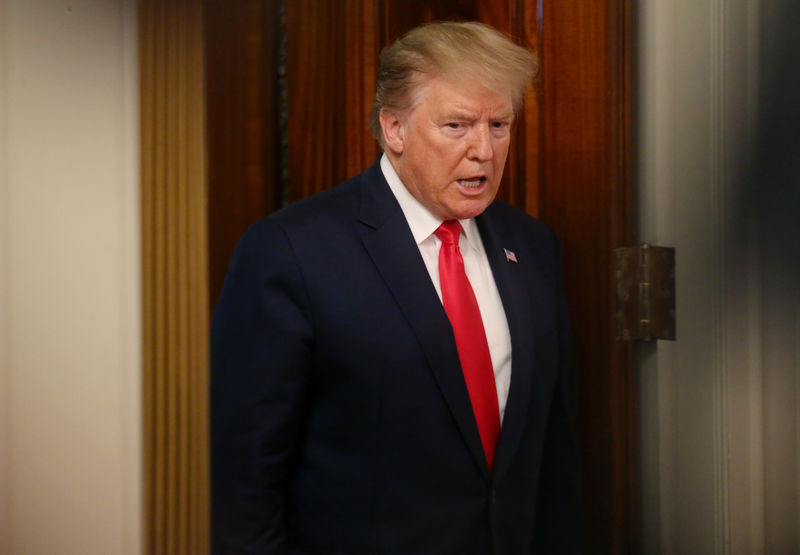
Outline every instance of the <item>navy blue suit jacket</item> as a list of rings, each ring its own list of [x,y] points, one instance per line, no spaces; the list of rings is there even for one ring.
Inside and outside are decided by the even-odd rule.
[[[251,226],[237,247],[212,322],[211,348],[212,478],[212,538],[216,553],[478,554],[571,553],[580,551],[581,529],[577,482],[577,456],[572,429],[572,380],[568,358],[568,330],[558,242],[550,228],[498,200],[476,219],[507,316],[512,342],[511,386],[492,473],[488,469],[461,371],[452,330],[403,214],[376,163],[365,172],[325,192],[296,203]],[[514,251],[518,262],[507,261],[503,248]]]

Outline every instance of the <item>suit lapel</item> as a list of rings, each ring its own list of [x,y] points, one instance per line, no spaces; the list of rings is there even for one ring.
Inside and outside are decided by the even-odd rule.
[[[508,468],[519,443],[526,421],[533,377],[533,341],[534,325],[530,311],[529,288],[531,284],[526,282],[525,275],[531,276],[522,270],[522,263],[514,263],[506,259],[504,248],[518,252],[521,245],[515,245],[513,236],[502,229],[504,220],[498,217],[492,218],[492,206],[476,219],[487,256],[502,301],[510,332],[512,349],[512,367],[510,388],[502,426],[495,455],[494,478],[498,479]]]
[[[486,477],[489,473],[460,365],[451,327],[403,214],[376,162],[362,175],[359,218],[365,228],[361,240],[417,337],[445,399],[470,451]]]

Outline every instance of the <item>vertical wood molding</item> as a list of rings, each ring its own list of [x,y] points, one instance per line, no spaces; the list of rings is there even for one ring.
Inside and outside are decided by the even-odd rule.
[[[747,351],[731,358],[731,375],[726,387],[728,400],[728,442],[729,474],[728,513],[730,521],[728,539],[733,553],[760,553],[765,551],[765,466],[764,449],[765,403],[763,351],[764,317],[762,263],[756,231],[751,225],[745,234],[747,239],[742,258],[727,261],[726,275],[732,276],[730,301],[734,303],[736,298],[743,299],[730,315],[735,321],[745,321],[742,343]],[[727,51],[731,44],[738,46],[738,51],[729,55],[742,60],[744,79],[730,83],[732,90],[743,96],[742,108],[744,117],[742,134],[749,137],[754,135],[757,112],[759,57],[759,0],[744,0],[740,14],[743,21],[739,27],[743,32],[728,32]],[[744,398],[736,395],[738,382],[744,382],[746,386]],[[744,425],[740,427],[736,419],[738,414],[743,414]],[[740,268],[746,268],[739,279],[735,278]],[[736,358],[744,360],[745,368],[735,362]],[[736,484],[745,484],[744,489]],[[744,434],[744,441],[738,437]]]
[[[711,370],[712,390],[712,411],[714,487],[714,541],[715,553],[727,553],[729,549],[728,487],[729,479],[728,454],[729,450],[726,388],[728,381],[728,373],[726,321],[727,313],[725,299],[727,284],[725,272],[724,237],[725,208],[728,198],[726,186],[729,175],[726,165],[726,109],[725,86],[726,53],[725,46],[727,20],[724,0],[712,0],[710,8],[709,50],[710,54],[709,90],[710,94],[709,127],[710,178],[709,182],[711,201],[709,217],[712,231],[710,238],[711,268],[714,284],[711,302],[711,330],[712,366]]]
[[[142,183],[144,397],[145,549],[147,553],[186,554],[203,553],[209,551],[208,393],[208,319],[207,234],[202,39],[202,12],[200,0],[140,0],[140,63]]]
[[[765,481],[765,427],[763,338],[764,330],[761,269],[762,265],[756,238],[749,229],[743,233],[729,225],[736,207],[737,181],[742,180],[742,149],[754,127],[758,73],[758,0],[743,0],[735,3],[713,0],[710,5],[709,51],[711,60],[709,88],[710,97],[709,128],[710,243],[715,284],[712,302],[712,384],[714,451],[714,546],[717,553],[757,553],[765,551]]]
[[[762,262],[758,246],[758,239],[750,223],[746,248],[747,270],[746,274],[747,306],[745,319],[747,323],[746,342],[748,346],[747,361],[748,407],[748,447],[747,458],[749,474],[747,497],[742,503],[748,516],[744,525],[732,519],[734,530],[741,528],[747,531],[748,539],[744,544],[750,553],[763,552],[765,548],[764,497],[764,402],[763,333]],[[760,0],[745,0],[746,38],[743,57],[746,65],[745,102],[746,125],[745,132],[748,137],[755,136],[758,118],[760,35]],[[736,507],[737,499],[731,499],[731,507]]]

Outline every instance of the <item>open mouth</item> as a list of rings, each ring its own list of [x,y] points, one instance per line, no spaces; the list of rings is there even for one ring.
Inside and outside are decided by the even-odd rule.
[[[460,185],[468,189],[478,188],[487,181],[485,176],[477,176],[471,178],[459,179],[458,182]]]

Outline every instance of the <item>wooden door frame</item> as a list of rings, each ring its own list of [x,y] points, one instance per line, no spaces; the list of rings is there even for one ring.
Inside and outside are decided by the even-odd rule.
[[[633,14],[631,0],[539,0],[541,57],[542,61],[541,102],[540,217],[556,230],[565,246],[565,277],[575,338],[576,363],[579,370],[580,424],[588,523],[596,544],[600,552],[637,553],[640,549],[636,415],[636,379],[632,345],[614,340],[614,291],[612,261],[613,249],[634,243],[632,115]]]

